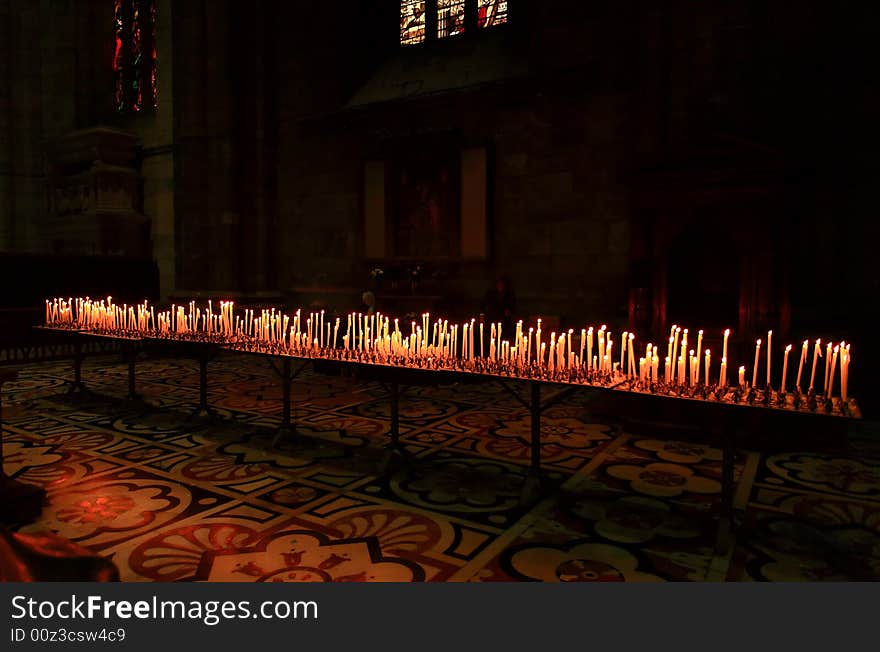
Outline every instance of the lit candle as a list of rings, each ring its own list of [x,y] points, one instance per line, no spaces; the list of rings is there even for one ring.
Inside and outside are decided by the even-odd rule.
[[[766,383],[766,387],[770,389],[771,381],[771,364],[772,342],[772,330],[768,330],[767,358]]]
[[[605,370],[610,371],[612,370],[611,366],[613,341],[609,333],[609,336],[606,341],[606,361]]]
[[[814,350],[810,380],[809,390],[808,391],[812,392],[814,388],[814,383],[817,364],[817,358],[821,356],[821,339],[817,339],[815,343]]]
[[[753,389],[756,385],[758,369],[759,361],[759,353],[761,345],[761,339],[758,339],[756,342],[754,363],[753,372],[752,385]]]
[[[830,365],[832,356],[832,345],[829,341],[826,348],[826,353],[824,369],[824,374],[823,385],[822,390],[823,394],[828,395],[828,385]]]
[[[705,359],[704,380],[704,384],[708,387],[709,384],[710,366],[711,357],[709,348],[705,352]]]
[[[793,345],[790,344],[786,346],[784,354],[784,361],[783,366],[782,379],[780,391],[784,394],[785,393],[787,370],[788,358]]]
[[[681,331],[681,327],[676,327],[674,334],[674,340],[672,350],[672,356],[679,356],[678,346],[679,334]],[[679,376],[678,380],[681,381],[680,374],[681,372],[679,364]],[[675,381],[675,372],[673,369],[673,376],[672,380]]]
[[[587,358],[588,370],[592,369],[594,365],[593,360],[592,350],[593,340],[593,327],[589,327],[587,335]]]
[[[801,381],[803,366],[805,360],[807,356],[808,348],[808,340],[804,340],[800,357],[797,375],[796,384],[796,391],[799,392],[801,391]]]
[[[723,343],[722,358],[724,361],[727,357],[728,345],[728,338],[730,334],[730,329],[726,329],[724,333]]]
[[[837,362],[839,350],[839,345],[835,345],[833,351],[833,355],[830,367],[830,370],[828,378],[828,385],[826,394],[828,398],[831,398],[833,390],[834,378],[834,374]]]
[[[696,354],[696,368],[694,376],[694,382],[695,384],[699,381],[700,373],[700,368],[702,347],[703,331],[702,329],[698,331],[698,338]]]
[[[536,354],[539,358],[538,362],[540,367],[543,362],[543,345],[541,335],[541,324],[542,320],[540,318],[537,320],[536,341]]]
[[[579,359],[583,362],[584,350],[586,342],[586,329],[582,329],[581,334],[579,352]]]
[[[629,369],[629,373],[634,374],[635,370],[635,363],[634,358],[633,343],[634,337],[633,333],[629,333],[628,338],[628,349]]]

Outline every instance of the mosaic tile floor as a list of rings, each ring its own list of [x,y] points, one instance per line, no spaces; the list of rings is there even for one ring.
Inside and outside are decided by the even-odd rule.
[[[711,448],[647,438],[593,421],[577,400],[551,408],[544,417],[543,466],[556,487],[527,508],[519,501],[528,461],[528,416],[516,402],[490,385],[410,389],[401,403],[401,434],[416,463],[384,467],[388,406],[380,385],[305,373],[294,384],[294,411],[301,437],[268,451],[280,408],[280,384],[264,361],[229,355],[210,364],[210,399],[224,420],[210,425],[186,421],[199,396],[197,366],[190,361],[144,360],[138,364],[138,387],[147,405],[125,403],[126,367],[114,357],[88,359],[83,379],[101,396],[74,402],[65,395],[70,362],[32,365],[4,389],[6,473],[48,489],[47,503],[39,520],[22,528],[27,531],[51,530],[115,561],[125,581],[229,580],[242,581],[500,581],[831,580],[880,578],[880,441],[866,425],[841,452],[740,453],[736,469],[741,522],[729,554],[715,555],[716,507],[720,491],[720,451]]]

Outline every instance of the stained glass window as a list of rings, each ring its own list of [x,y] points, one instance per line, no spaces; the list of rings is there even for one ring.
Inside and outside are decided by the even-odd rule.
[[[121,113],[138,113],[148,109],[155,109],[158,105],[156,38],[156,9],[155,0],[114,0],[115,51],[112,66],[115,77],[115,93],[114,97],[116,110]]]
[[[478,27],[490,27],[502,24],[507,22],[507,0],[478,0],[478,10],[477,23]]]
[[[429,40],[441,39],[463,33],[467,29],[492,27],[506,23],[508,19],[508,0],[400,0],[400,45],[413,45]]]
[[[465,0],[438,0],[437,9],[437,34],[438,38],[442,38],[462,33],[465,26]]]
[[[425,38],[425,4],[424,0],[401,0],[400,29],[400,42],[404,45],[409,45],[422,42]]]

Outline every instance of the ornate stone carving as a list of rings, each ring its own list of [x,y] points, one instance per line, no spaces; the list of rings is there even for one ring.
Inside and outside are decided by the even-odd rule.
[[[142,213],[142,178],[138,172],[136,152],[137,137],[124,131],[106,127],[95,127],[70,133],[58,139],[51,151],[48,236],[56,253],[114,254],[135,257],[148,257],[150,253],[149,219]]]

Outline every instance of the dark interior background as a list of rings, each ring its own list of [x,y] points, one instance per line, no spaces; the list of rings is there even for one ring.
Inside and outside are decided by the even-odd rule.
[[[404,263],[366,259],[363,230],[363,167],[366,160],[400,161],[399,152],[486,146],[489,157],[489,255],[484,261],[452,257],[426,265],[431,294],[451,313],[473,314],[497,275],[510,275],[522,318],[546,314],[572,326],[601,320],[618,332],[629,326],[660,342],[672,321],[713,330],[742,318],[750,330],[735,332],[735,346],[744,351],[760,333],[775,327],[780,343],[818,335],[853,342],[852,393],[870,400],[877,357],[874,332],[878,317],[878,87],[869,62],[876,60],[877,24],[866,7],[816,1],[510,0],[510,22],[506,27],[408,48],[398,46],[398,1],[158,0],[159,110],[134,116],[116,113],[112,99],[113,3],[109,0],[0,0],[0,250],[21,258],[3,277],[5,307],[20,308],[49,291],[45,275],[22,273],[55,252],[46,231],[52,144],[67,133],[100,125],[116,126],[138,136],[138,169],[143,179],[143,212],[151,220],[149,270],[130,278],[162,298],[214,293],[297,304],[319,301],[341,310],[353,308],[377,263],[390,269]],[[82,294],[97,293],[92,264],[68,260],[57,265],[57,292],[69,292],[80,278]],[[125,280],[127,268],[106,261],[106,275]]]

